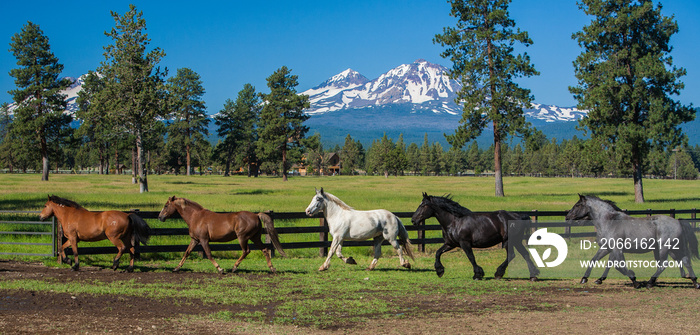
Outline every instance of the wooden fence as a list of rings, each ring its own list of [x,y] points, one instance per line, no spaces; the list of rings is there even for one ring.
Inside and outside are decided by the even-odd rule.
[[[271,211],[270,215],[276,220],[316,219],[320,223],[316,226],[286,227],[276,227],[283,249],[300,249],[319,248],[319,256],[326,256],[330,246],[329,231],[323,217],[318,215],[310,218],[303,212],[276,213]],[[565,238],[596,237],[593,230],[587,232],[571,232],[571,225],[561,220],[569,211],[534,211],[515,211],[530,217],[533,223],[533,230],[546,227],[565,227],[565,232],[559,235]],[[424,221],[416,225],[405,225],[407,231],[417,231],[417,238],[411,238],[411,243],[417,247],[418,251],[425,252],[425,246],[429,244],[443,244],[443,238],[425,238],[425,231],[441,231],[441,225],[426,225]],[[679,210],[649,210],[624,211],[630,215],[638,216],[667,215],[674,217],[681,215],[687,217],[678,219],[690,222],[694,229],[698,232],[697,221],[697,209]],[[165,245],[137,246],[137,253],[185,252],[188,244],[181,245]],[[151,236],[188,236],[188,228],[151,228]],[[303,234],[319,233],[319,241],[293,242],[284,242],[284,235]],[[116,252],[114,246],[108,247],[79,247],[79,254],[112,254]],[[240,245],[235,241],[224,243],[214,243],[210,245],[212,251],[218,251],[241,250]],[[373,240],[365,241],[344,241],[342,246],[373,246]],[[135,211],[138,215],[145,219],[157,219],[159,212]],[[393,212],[400,218],[411,218],[414,212]],[[555,218],[560,221],[542,221],[542,218]],[[193,251],[204,252],[199,244]],[[170,219],[181,219],[177,213]],[[72,252],[69,247],[65,252],[70,255]],[[267,240],[266,247],[273,249]],[[61,241],[62,234],[58,234],[61,238],[57,239],[57,243]],[[250,249],[257,249],[253,244]],[[385,240],[384,244],[389,245]]]

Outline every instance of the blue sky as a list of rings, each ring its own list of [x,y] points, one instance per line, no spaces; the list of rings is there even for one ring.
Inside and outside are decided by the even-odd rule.
[[[446,26],[453,26],[456,20],[449,16],[450,5],[444,0],[276,1],[45,1],[34,1],[3,1],[0,7],[5,14],[0,22],[0,41],[5,47],[0,54],[0,102],[13,102],[7,91],[15,88],[14,81],[8,74],[17,62],[9,51],[10,39],[28,20],[38,24],[49,38],[52,50],[64,67],[64,75],[76,77],[96,68],[103,59],[103,47],[112,42],[103,33],[115,26],[109,10],[124,14],[132,2],[143,12],[152,46],[162,48],[167,54],[161,63],[173,76],[177,69],[187,67],[200,74],[206,91],[204,98],[210,114],[218,112],[227,98],[234,99],[245,83],[252,83],[258,91],[267,92],[265,79],[281,66],[288,66],[299,78],[298,92],[308,89],[349,67],[372,79],[399,65],[420,59],[450,67],[450,61],[440,57],[441,47],[432,43],[432,37]],[[536,1],[514,0],[510,7],[510,13],[518,27],[529,32],[534,44],[526,50],[541,76],[520,80],[521,85],[530,89],[539,103],[573,107],[576,103],[566,87],[576,84],[572,63],[581,50],[570,35],[591,21],[578,8],[575,1],[545,0]],[[700,12],[700,2],[693,0],[663,1],[665,15],[675,15],[681,31],[672,38],[674,65],[686,68],[688,74],[682,80],[687,86],[679,98],[680,102],[700,105],[696,95],[700,90],[700,44],[698,16]]]

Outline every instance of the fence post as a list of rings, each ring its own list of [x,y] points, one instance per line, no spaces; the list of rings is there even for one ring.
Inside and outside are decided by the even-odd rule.
[[[319,238],[321,242],[327,242],[328,240],[328,232],[324,231],[319,233]],[[328,247],[324,245],[324,246],[319,248],[319,255],[322,257],[326,257],[328,253]],[[319,225],[322,226],[326,226],[325,218],[321,217],[319,221]]]
[[[675,216],[675,209],[670,209],[670,217],[675,218],[676,214]]]
[[[421,241],[419,245],[419,251],[424,253],[425,251],[425,220],[419,221],[419,225],[417,233],[417,238]]]
[[[697,221],[695,221],[696,217],[696,214],[697,210],[698,209],[694,208],[693,207],[691,215],[691,219],[693,219],[693,227],[696,228],[697,228]]]
[[[269,232],[266,234],[265,235],[265,239],[264,243],[266,244],[270,244],[272,243]],[[270,258],[275,257],[275,248],[276,247],[272,246],[269,248],[270,252]],[[274,220],[273,217],[273,212],[272,210],[268,210],[263,212],[268,215],[269,215],[272,220]]]

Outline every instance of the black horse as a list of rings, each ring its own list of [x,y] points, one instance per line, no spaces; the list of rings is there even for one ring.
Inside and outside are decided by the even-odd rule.
[[[503,243],[503,247],[508,251],[506,259],[497,269],[494,278],[499,279],[503,277],[509,263],[515,256],[513,247],[519,252],[527,262],[531,280],[535,281],[539,271],[532,261],[522,241],[531,222],[528,216],[522,216],[516,213],[501,210],[488,213],[475,213],[453,201],[450,196],[430,196],[423,192],[423,200],[411,219],[414,225],[430,217],[436,217],[442,228],[444,243],[437,251],[435,265],[436,273],[440,278],[444,273],[444,267],[440,260],[442,254],[457,247],[462,248],[472,264],[474,271],[473,279],[480,280],[484,277],[484,271],[476,262],[472,248],[484,248],[491,247],[499,243]]]

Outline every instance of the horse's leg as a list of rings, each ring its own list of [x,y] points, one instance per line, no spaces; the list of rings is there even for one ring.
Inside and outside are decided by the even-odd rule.
[[[174,270],[173,268],[173,272],[178,272],[185,262],[186,259],[198,243],[198,241],[194,239],[191,239],[190,243],[184,254],[182,259],[178,265]]]
[[[381,257],[381,246],[384,240],[385,239],[381,236],[376,236],[374,239],[374,258],[371,263],[367,270],[372,270],[375,268],[379,258]]]
[[[344,257],[344,255],[342,253],[342,243],[340,243],[337,248],[336,251],[336,253],[337,257],[347,264],[355,265],[357,264],[353,257]]]
[[[476,261],[471,245],[463,241],[460,244],[460,246],[466,254],[469,260],[473,267],[474,273],[473,279],[476,280],[482,280],[485,274],[483,270],[476,262]]]
[[[63,244],[60,251],[60,256],[63,262],[70,265],[72,264],[72,260],[67,257],[65,253],[65,249],[70,245],[70,241],[68,240],[66,240]]]
[[[115,270],[118,268],[120,259],[122,255],[127,249],[127,247],[123,241],[118,238],[110,238],[110,241],[117,247],[118,251],[118,252],[113,261],[112,269]],[[133,271],[133,264],[131,265],[132,269],[129,272]]]
[[[444,244],[436,251],[435,258],[435,262],[434,266],[438,277],[442,277],[444,274],[445,269],[440,260],[442,254],[455,248],[454,246],[446,245],[448,244]]]
[[[340,238],[333,238],[330,249],[329,250],[328,255],[325,261],[321,266],[318,271],[324,271],[328,269],[330,265],[330,261],[333,255],[336,251],[338,247],[338,246],[342,244],[342,239]]]
[[[69,239],[74,256],[74,263],[71,268],[72,270],[77,271],[79,270],[79,266],[78,251],[77,244],[78,240],[77,236],[70,236]]]
[[[613,260],[613,264],[618,271],[624,275],[629,277],[632,282],[634,288],[640,288],[643,284],[637,281],[636,280],[636,276],[634,272],[626,267],[625,263],[625,259],[623,251],[619,249],[613,249],[610,254],[609,260]],[[617,263],[614,262],[617,261]]]
[[[659,275],[665,270],[666,266],[666,262],[668,258],[669,250],[667,247],[662,247],[658,253],[658,257],[656,258],[657,262],[657,270],[647,283],[647,288],[650,288],[654,286]]]
[[[247,256],[250,252],[250,251],[247,240],[239,238],[239,245],[240,243],[242,253],[238,260],[235,263],[232,269],[232,272],[235,272],[241,263]],[[268,262],[269,264],[269,260],[268,258]],[[265,253],[264,250],[263,253]],[[267,258],[267,253],[266,256]]]
[[[611,266],[606,265],[605,269],[603,273],[600,278],[598,278],[595,282],[595,284],[599,284],[598,285],[602,284],[605,279],[607,279],[607,276],[611,268],[609,267]]]
[[[528,266],[531,281],[536,281],[538,276],[540,272],[536,265],[533,263],[527,250],[524,246],[521,241],[511,244],[509,241],[508,246],[510,248],[515,248],[521,255],[525,260]],[[510,256],[511,253],[513,255],[509,262],[516,256],[515,255],[512,250],[508,252]]]
[[[679,251],[674,252],[674,249],[669,249],[669,254],[673,260],[674,260],[681,263],[683,265],[679,267],[680,273],[680,277],[683,278],[689,278],[690,280],[691,276],[690,275],[685,273],[684,268],[688,266],[685,265],[684,256],[678,252],[681,252]]]
[[[392,246],[396,251],[399,257],[400,266],[409,269],[411,268],[411,264],[405,259],[403,254],[403,250],[398,240],[397,241],[398,229],[393,234],[384,232],[386,233],[383,236],[383,240],[388,240]],[[379,244],[380,248],[381,253],[381,244],[382,240]]]
[[[261,250],[266,259],[268,267],[272,273],[276,273],[276,269],[273,266],[271,260],[271,251],[267,248],[266,248],[261,239],[260,235],[258,235],[251,238],[251,239]]]
[[[588,267],[585,272],[580,282],[581,284],[585,284],[587,282],[593,267],[593,264],[599,260],[603,257],[607,255],[611,252],[611,249],[605,248],[606,249],[600,248],[594,255],[590,262]]]
[[[502,279],[502,278],[505,274],[505,272],[509,263],[515,256],[512,249],[513,249],[507,241],[504,242],[507,251],[506,258],[502,264],[498,267],[494,275],[495,280],[496,279]]]
[[[687,254],[682,257],[679,258],[682,263],[681,271],[683,271],[683,267],[686,267],[688,270],[688,277],[685,277],[691,279],[693,284],[694,288],[699,289],[700,289],[700,283],[697,282],[697,278],[692,267],[692,264],[690,260],[690,256],[691,255]],[[683,272],[680,273],[683,274]]]
[[[200,242],[207,258],[210,260],[220,274],[224,274],[224,271],[219,265],[213,258],[211,254],[211,252],[208,240],[202,240]]]

